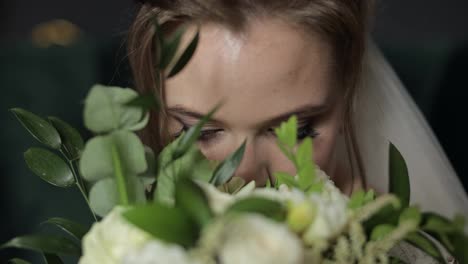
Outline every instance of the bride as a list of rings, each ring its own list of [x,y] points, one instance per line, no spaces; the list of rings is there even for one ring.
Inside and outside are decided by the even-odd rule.
[[[372,188],[382,193],[387,190],[388,142],[396,145],[408,163],[412,193],[412,203],[450,217],[457,213],[468,216],[468,199],[454,171],[426,122],[393,71],[374,45],[367,41],[371,1],[314,0],[222,1],[205,0],[163,1],[144,1],[130,32],[129,53],[137,88],[144,93],[154,90],[159,79],[154,73],[157,43],[153,42],[154,29],[153,18],[157,17],[164,33],[169,34],[181,23],[189,25],[182,42],[187,45],[199,30],[200,38],[194,57],[180,73],[166,81],[164,88],[158,92],[163,100],[162,112],[153,116],[149,127],[143,136],[147,144],[159,150],[172,139],[195,124],[200,118],[221,101],[222,106],[211,121],[203,128],[198,143],[203,153],[210,159],[221,160],[247,140],[246,152],[236,175],[263,185],[272,178],[272,172],[279,171],[292,172],[293,168],[275,144],[273,128],[293,114],[298,116],[298,138],[314,137],[314,160],[344,192],[349,193],[358,188]]]

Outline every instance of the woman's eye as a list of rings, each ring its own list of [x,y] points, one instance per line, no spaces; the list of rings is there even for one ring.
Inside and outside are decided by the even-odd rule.
[[[197,140],[200,142],[205,142],[210,140],[217,136],[217,135],[224,130],[221,129],[207,129],[200,131],[200,132],[199,136]],[[186,132],[192,127],[188,126],[183,126],[174,136],[174,138],[176,138],[180,136],[183,132]]]
[[[313,128],[312,124],[305,124],[305,125],[298,128],[297,134],[297,138],[300,140],[307,138],[305,137],[310,137],[314,138],[314,137],[318,136],[318,132]]]

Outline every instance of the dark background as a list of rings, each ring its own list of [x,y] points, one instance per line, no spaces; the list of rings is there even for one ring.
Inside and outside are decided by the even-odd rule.
[[[0,1],[0,120],[2,127],[0,134],[0,244],[14,236],[44,229],[37,224],[52,216],[69,217],[85,224],[92,222],[90,216],[77,190],[59,190],[46,184],[28,171],[22,157],[24,151],[30,147],[39,145],[20,126],[7,109],[18,106],[25,108],[42,115],[56,115],[74,125],[85,135],[81,119],[82,100],[90,86],[96,82],[123,86],[130,85],[129,70],[125,63],[125,49],[123,43],[126,31],[135,11],[135,4],[130,0],[92,0],[71,1],[55,0],[29,1],[25,0]],[[429,121],[465,185],[468,177],[466,116],[468,59],[468,0],[380,0],[378,5],[375,23],[374,38],[396,70]],[[58,18],[65,19],[80,27],[84,34],[81,39],[71,46],[42,49],[33,45],[30,40],[31,29],[37,24]],[[8,258],[18,254],[25,255],[22,251],[9,250],[0,252],[0,264]],[[28,255],[36,263],[37,255]]]

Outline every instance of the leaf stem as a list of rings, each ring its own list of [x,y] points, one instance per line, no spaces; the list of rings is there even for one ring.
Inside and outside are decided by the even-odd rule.
[[[119,154],[117,148],[113,143],[111,149],[111,150],[114,169],[116,179],[117,187],[119,193],[120,203],[122,205],[129,205],[129,197],[126,186],[126,180],[124,175],[122,166]]]
[[[96,223],[98,221],[97,217],[95,213],[91,207],[84,184],[81,178],[77,173],[74,166],[73,161],[69,161],[69,165],[75,178],[76,184],[89,208]]]

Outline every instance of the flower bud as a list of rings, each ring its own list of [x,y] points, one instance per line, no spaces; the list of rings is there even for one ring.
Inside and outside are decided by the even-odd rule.
[[[290,209],[287,216],[287,223],[290,229],[296,233],[300,233],[304,231],[314,220],[316,216],[317,211],[317,207],[313,202],[309,201],[304,201],[297,204],[293,204]]]

